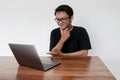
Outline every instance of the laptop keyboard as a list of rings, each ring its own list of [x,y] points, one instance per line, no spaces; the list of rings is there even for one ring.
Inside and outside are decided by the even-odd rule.
[[[53,64],[43,64],[44,68],[47,68],[53,66]]]

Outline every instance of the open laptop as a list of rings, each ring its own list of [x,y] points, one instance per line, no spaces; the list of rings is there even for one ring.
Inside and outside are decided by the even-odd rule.
[[[21,44],[17,44],[9,43],[9,46],[13,53],[19,65],[32,68],[42,70],[47,70],[54,67],[55,66],[56,66],[60,64],[60,62],[53,61],[49,58],[46,57],[46,59],[42,57],[39,57],[37,52],[34,46],[33,45]]]

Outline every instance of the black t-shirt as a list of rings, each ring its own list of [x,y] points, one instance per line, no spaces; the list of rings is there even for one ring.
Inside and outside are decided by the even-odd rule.
[[[68,53],[82,50],[86,50],[91,49],[91,46],[88,34],[86,30],[84,29],[86,28],[74,26],[72,31],[70,32],[70,36],[68,40],[64,43],[62,50],[63,53]],[[61,37],[60,29],[58,28],[54,29],[51,33],[50,40],[50,50],[51,52],[52,48],[54,48],[60,39]]]

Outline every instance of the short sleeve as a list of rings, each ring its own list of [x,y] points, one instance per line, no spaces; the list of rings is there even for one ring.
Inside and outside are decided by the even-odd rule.
[[[87,49],[91,49],[91,46],[89,37],[87,32],[85,28],[80,28],[82,29],[78,32],[81,34],[78,34],[79,38],[79,42],[80,50]]]
[[[50,51],[55,47],[58,42],[60,38],[60,33],[59,29],[56,29],[52,31],[50,37],[50,44],[49,51]]]

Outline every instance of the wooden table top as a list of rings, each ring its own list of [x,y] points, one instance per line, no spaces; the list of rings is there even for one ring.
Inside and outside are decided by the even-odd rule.
[[[56,61],[60,61],[61,63],[61,64],[49,70],[45,71],[38,70],[26,67],[20,66],[19,66],[14,57],[0,57],[0,80],[116,80],[114,76],[111,73],[100,59],[99,57],[95,56],[91,56],[87,57],[71,58],[49,58]]]

